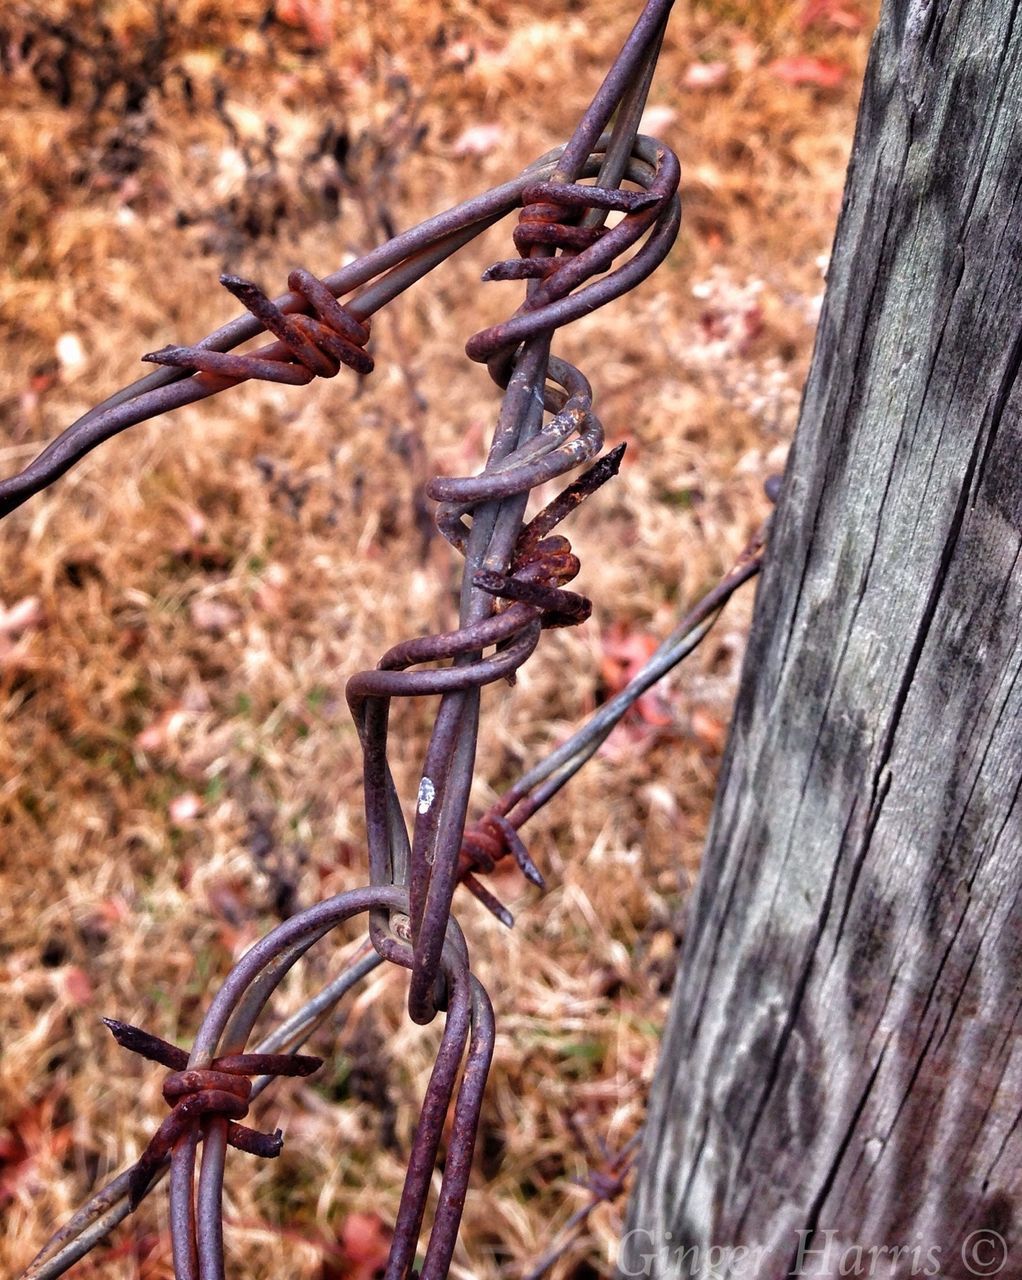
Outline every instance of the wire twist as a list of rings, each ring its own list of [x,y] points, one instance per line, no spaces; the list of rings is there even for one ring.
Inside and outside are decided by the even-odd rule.
[[[638,134],[633,140],[622,174],[644,190],[627,191],[571,182],[544,181],[526,186],[522,193],[523,205],[513,239],[522,257],[495,263],[483,274],[484,281],[524,279],[534,282],[525,301],[512,318],[474,334],[465,347],[471,359],[487,364],[498,383],[506,385],[511,359],[521,343],[578,319],[635,287],[661,263],[675,240],[680,222],[680,204],[677,197],[681,166],[675,153],[661,142]],[[615,211],[625,216],[611,229],[584,215],[595,212],[600,215]],[[646,241],[633,258],[614,268],[615,261],[646,236]],[[562,249],[560,256],[549,256],[553,249]]]
[[[544,625],[573,625],[589,617],[590,601],[563,588],[580,569],[566,538],[549,539],[550,530],[618,469],[622,450],[616,450],[552,502],[532,523],[522,524],[531,491],[592,460],[603,446],[603,427],[593,412],[591,385],[577,368],[549,353],[555,329],[617,296],[653,270],[673,243],[680,215],[677,192],[680,170],[675,154],[661,144],[633,136],[616,173],[613,135],[602,166],[611,180],[627,177],[643,189],[636,192],[574,182],[570,161],[556,180],[525,185],[515,243],[524,258],[491,266],[483,279],[528,279],[527,299],[511,319],[476,334],[465,347],[472,358],[486,363],[505,395],[487,466],[479,476],[433,478],[426,493],[439,503],[436,527],[467,560],[458,630],[409,641],[388,651],[375,669],[350,678],[346,695],[362,741],[370,871],[373,885],[403,884],[409,892],[408,930],[414,957],[407,1009],[414,1022],[429,1023],[444,1000],[438,965],[455,889],[465,870],[462,859],[481,688],[502,678],[510,679],[535,648]],[[423,767],[410,838],[387,760],[390,699],[439,694],[442,699]],[[381,956],[387,954],[387,926],[381,912],[370,917],[370,935]],[[469,872],[468,888],[506,922],[509,914]],[[523,868],[538,872],[519,844],[507,844]],[[615,259],[646,236],[645,242],[625,265],[614,267]],[[625,215],[613,229],[599,225],[599,218],[613,210]],[[451,667],[423,669],[423,664],[449,660]],[[583,169],[591,142],[573,163]]]
[[[226,1149],[229,1144],[262,1155],[277,1155],[282,1136],[257,1133],[238,1124],[254,1091],[251,1076],[311,1074],[320,1064],[320,1059],[287,1054],[246,1053],[244,1049],[254,1025],[282,978],[313,946],[341,924],[367,910],[387,911],[397,927],[387,935],[387,958],[407,969],[414,961],[399,924],[407,918],[408,894],[398,887],[356,889],[317,904],[290,918],[253,946],[230,971],[200,1026],[190,1055],[129,1025],[106,1020],[121,1044],[174,1069],[164,1084],[164,1095],[173,1108],[129,1176],[128,1194],[142,1196],[156,1176],[170,1163],[170,1214],[175,1273],[179,1280],[217,1280],[224,1275],[221,1203]],[[444,1280],[456,1243],[495,1034],[492,1006],[482,986],[471,973],[465,939],[453,918],[446,931],[440,959],[446,1010],[444,1031],[420,1111],[384,1280],[408,1280],[413,1274],[420,1232],[449,1111],[453,1108],[438,1201],[419,1280]],[[204,1146],[195,1187],[198,1142]],[[355,964],[352,975],[361,977],[368,968]]]
[[[588,618],[592,605],[586,597],[563,589],[580,571],[568,540],[549,532],[582,501],[617,472],[624,449],[619,446],[588,471],[518,533],[509,565],[496,568],[484,563],[473,573],[470,584],[483,599],[479,618],[452,632],[405,641],[386,652],[375,670],[358,673],[347,682],[347,698],[364,745],[369,865],[374,884],[408,882],[410,904],[409,925],[414,961],[408,1008],[415,1021],[430,1021],[441,995],[436,990],[437,967],[458,874],[465,815],[451,822],[452,766],[471,727],[459,698],[503,678],[510,679],[534,649],[544,627],[574,625]],[[563,361],[550,360],[551,372],[562,384],[548,392],[548,404],[557,410],[553,419],[528,442],[481,476],[434,479],[426,491],[441,502],[436,524],[453,545],[468,557],[471,532],[463,520],[504,499],[525,497],[533,487],[590,458],[602,444],[602,428],[591,411],[591,390],[579,372]],[[435,694],[444,696],[419,786],[413,835],[410,845],[386,758],[390,699]],[[384,947],[379,918],[370,927],[375,942]],[[423,669],[423,664],[447,660],[454,666]]]

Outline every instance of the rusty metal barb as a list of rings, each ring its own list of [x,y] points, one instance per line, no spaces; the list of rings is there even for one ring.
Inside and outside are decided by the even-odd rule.
[[[221,275],[220,282],[278,341],[245,356],[207,350],[202,347],[168,347],[140,357],[147,362],[225,377],[239,381],[252,378],[303,386],[317,377],[334,378],[343,364],[364,376],[373,371],[374,362],[364,349],[370,334],[369,321],[360,322],[338,302],[327,286],[306,270],[297,268],[288,275],[289,289],[316,313],[316,319],[302,313],[288,315],[253,283],[232,275]]]
[[[94,1194],[50,1239],[23,1274],[25,1280],[55,1280],[128,1216],[130,1184],[135,1170],[133,1165]],[[367,942],[340,974],[257,1045],[256,1053],[296,1052],[334,1010],[342,998],[383,962]],[[107,1026],[116,1025],[123,1036],[125,1047],[134,1048],[157,1038],[140,1031],[141,1039],[132,1034],[136,1029],[115,1019],[103,1019]],[[275,1077],[263,1075],[253,1081],[252,1099],[257,1098]],[[148,1194],[169,1171],[168,1160],[157,1171],[143,1195]],[[169,1046],[175,1053],[174,1062],[188,1062],[185,1051]]]
[[[677,196],[681,169],[675,153],[662,144],[639,138],[623,175],[644,188],[649,200],[629,213],[612,229],[578,224],[579,213],[586,209],[609,210],[609,193],[601,188],[566,184],[571,193],[563,203],[554,181],[530,187],[522,194],[539,196],[542,201],[524,207],[514,241],[523,255],[537,248],[560,246],[573,250],[557,258],[529,258],[530,266],[524,268],[513,262],[494,263],[483,279],[532,278],[534,286],[514,317],[475,335],[465,347],[470,358],[488,364],[496,381],[505,384],[510,358],[519,344],[587,314],[638,285],[662,262],[677,235],[681,212]],[[610,271],[616,259],[650,232],[649,237],[634,257]],[[585,282],[608,270],[609,274],[589,285]]]
[[[281,1130],[268,1135],[236,1123],[246,1115],[253,1091],[253,1076],[309,1076],[321,1066],[323,1059],[295,1054],[250,1053],[222,1055],[204,1069],[190,1069],[186,1052],[138,1028],[109,1017],[103,1020],[121,1046],[172,1069],[164,1083],[163,1094],[172,1111],[151,1140],[133,1170],[129,1186],[129,1205],[132,1210],[139,1204],[158,1169],[184,1134],[198,1130],[203,1116],[216,1115],[228,1117],[227,1144],[265,1159],[278,1157],[283,1145]]]
[[[132,426],[222,392],[254,376],[301,383],[312,379],[281,340],[260,352],[232,358],[226,365],[216,359],[266,330],[264,321],[251,309],[192,346],[166,348],[149,356],[165,366],[119,391],[80,417],[47,446],[20,472],[0,481],[0,519],[58,480],[93,449]],[[364,326],[374,313],[518,206],[524,189],[555,172],[564,150],[559,147],[528,166],[518,177],[423,222],[318,281],[308,273],[297,273],[299,288],[266,303],[285,317],[302,314],[310,308],[310,291],[321,287],[334,299],[353,294],[341,309],[351,324]],[[612,135],[598,138],[580,176],[596,174]],[[638,138],[635,145],[639,156],[652,154],[653,140]],[[243,281],[247,295],[246,304],[267,296]],[[246,363],[252,360],[268,360],[276,369]],[[359,333],[347,335],[355,347],[362,347]],[[359,358],[351,351],[353,368]]]
[[[171,1130],[167,1122],[136,1166],[95,1197],[72,1231],[59,1232],[24,1275],[39,1280],[57,1276],[81,1254],[73,1246],[83,1234],[90,1245],[144,1195],[151,1181],[170,1164],[172,1238],[176,1275],[182,1280],[224,1276],[221,1206],[224,1156],[239,1109],[255,1094],[253,1075],[309,1075],[320,1063],[316,1058],[245,1051],[253,1026],[282,978],[317,942],[353,916],[375,908],[392,912],[396,920],[407,917],[408,895],[398,887],[353,890],[316,905],[289,919],[251,948],[228,974],[200,1027],[190,1055],[126,1023],[105,1020],[121,1044],[172,1069],[164,1090],[182,1121]],[[485,1080],[492,1054],[495,1031],[489,997],[469,971],[468,950],[458,925],[450,920],[442,956],[447,1008],[444,1033],[422,1107],[397,1218],[386,1276],[393,1280],[410,1276],[447,1113],[453,1100],[454,1109],[438,1204],[421,1275],[424,1280],[438,1280],[447,1274],[468,1179]],[[414,962],[406,941],[392,933],[391,958],[407,969]],[[189,1108],[189,1099],[201,1098],[210,1085],[217,1096]],[[362,976],[374,966],[363,961],[352,968]],[[256,1135],[275,1147],[277,1135]],[[203,1156],[195,1173],[200,1142]]]

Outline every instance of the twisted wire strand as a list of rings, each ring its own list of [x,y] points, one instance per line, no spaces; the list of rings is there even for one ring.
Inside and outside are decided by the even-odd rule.
[[[39,1252],[23,1274],[23,1280],[55,1280],[125,1219],[131,1211],[131,1187],[135,1177],[135,1166],[131,1166],[99,1190],[66,1222],[59,1228]],[[366,940],[355,959],[332,981],[257,1045],[256,1053],[274,1054],[297,1051],[337,1006],[342,998],[383,962]],[[138,1051],[136,1045],[152,1040],[161,1046],[165,1043],[116,1019],[103,1019],[124,1047]],[[147,1196],[169,1171],[169,1158],[164,1160],[141,1195]],[[275,1076],[262,1075],[253,1081],[252,1100],[258,1097]],[[187,1064],[188,1053],[173,1046],[167,1047],[174,1052],[173,1064],[167,1059],[166,1065]],[[152,1060],[165,1061],[154,1054]]]
[[[443,1036],[423,1102],[394,1231],[385,1280],[404,1280],[411,1272],[445,1119],[453,1097],[454,1112],[441,1190],[441,1205],[463,1205],[485,1079],[495,1040],[492,1007],[483,989],[471,975],[464,936],[454,920],[449,921],[441,963],[448,1000]],[[355,889],[316,905],[283,923],[249,950],[225,979],[197,1033],[188,1066],[208,1070],[217,1057],[243,1052],[254,1023],[284,975],[320,939],[353,916],[369,910],[387,909],[398,919],[408,911],[407,892],[394,887]],[[171,1165],[171,1221],[176,1273],[180,1280],[212,1280],[223,1276],[222,1191],[228,1120],[215,1115],[205,1126],[201,1163],[195,1188],[196,1133],[175,1147]],[[435,1213],[421,1280],[440,1280],[447,1272],[460,1218],[448,1209],[442,1217]],[[399,935],[392,934],[389,958],[406,968],[414,962],[409,947]]]
[[[438,982],[443,939],[458,879],[477,735],[481,687],[514,673],[536,647],[544,622],[567,626],[588,616],[590,602],[562,588],[579,570],[566,539],[548,540],[527,532],[523,519],[531,490],[592,459],[602,446],[604,430],[592,410],[592,390],[580,370],[549,353],[553,331],[630,287],[659,264],[675,236],[680,215],[677,159],[665,146],[635,137],[634,82],[648,89],[650,64],[658,52],[668,6],[660,5],[660,17],[626,61],[616,63],[600,93],[602,118],[590,112],[565,148],[551,180],[525,187],[516,243],[527,269],[496,264],[488,278],[526,278],[529,287],[524,303],[509,320],[476,334],[465,347],[471,358],[484,362],[505,393],[486,468],[476,477],[434,478],[426,492],[440,503],[436,525],[466,559],[458,630],[443,637],[424,638],[384,655],[375,671],[359,673],[348,682],[347,696],[363,747],[367,836],[372,884],[402,883],[408,888],[413,963],[408,1002],[409,1017],[423,1024],[433,1019],[442,995]],[[410,837],[387,760],[389,706],[391,698],[440,694],[441,701],[424,761]],[[583,152],[588,132],[602,133],[615,106],[626,126],[611,133],[594,187],[574,180],[592,157]],[[386,923],[381,913],[372,913],[369,933],[381,954],[386,954]],[[634,257],[610,271],[617,257],[645,238]],[[609,230],[598,219],[613,209],[625,215]],[[643,190],[622,194],[615,187],[629,177]],[[449,659],[450,667],[410,670],[412,665]],[[496,599],[515,602],[498,613]]]
[[[556,258],[529,257],[523,261],[499,262],[489,268],[483,279],[529,278],[535,284],[513,318],[475,334],[465,347],[470,358],[488,364],[495,379],[503,385],[511,356],[520,344],[589,313],[636,287],[664,260],[676,238],[680,223],[680,164],[674,152],[656,140],[637,135],[623,176],[644,188],[636,201],[614,201],[615,191],[571,183],[546,182],[525,187],[523,199],[535,201],[523,208],[514,240],[521,251],[532,251],[561,244],[573,251]],[[630,209],[614,228],[577,225],[578,213],[588,209],[605,212],[622,205]],[[634,257],[610,271],[616,259],[644,237],[648,238]],[[602,279],[586,284],[596,275],[609,271]]]
[[[169,1067],[171,1072],[163,1084],[163,1097],[172,1109],[133,1168],[129,1185],[129,1207],[134,1210],[142,1200],[156,1174],[175,1146],[188,1131],[201,1129],[201,1118],[210,1114],[228,1117],[227,1142],[238,1149],[265,1158],[276,1158],[284,1145],[280,1129],[269,1135],[237,1123],[246,1115],[254,1093],[254,1077],[307,1076],[323,1065],[320,1058],[291,1053],[279,1054],[261,1052],[221,1055],[205,1069],[190,1069],[186,1052],[132,1025],[106,1017],[104,1021],[120,1045],[143,1057]]]
[[[466,831],[460,861],[459,880],[505,923],[513,923],[509,912],[475,880],[472,871],[490,872],[501,858],[512,855],[528,879],[542,889],[544,883],[518,834],[518,828],[572,777],[640,696],[678,662],[694,650],[711,629],[733,592],[759,572],[769,521],[721,581],[694,606],[626,688],[598,710],[584,726],[528,772]],[[134,1165],[97,1192],[46,1244],[24,1273],[24,1280],[55,1280],[127,1217],[138,1168]],[[383,962],[367,942],[351,964],[256,1047],[256,1053],[276,1054],[299,1049],[345,994]],[[188,1067],[188,1054],[114,1019],[103,1019],[123,1046],[178,1071]],[[530,539],[544,537],[563,512],[577,504],[583,483],[578,481],[527,526]],[[167,1173],[170,1159],[165,1157],[140,1195],[147,1195]],[[411,656],[428,657],[430,640],[404,642]],[[252,1152],[253,1147],[233,1139],[244,1126],[228,1124],[228,1144]],[[531,1274],[540,1275],[561,1251],[560,1245],[549,1252]],[[252,1100],[276,1077],[263,1075],[253,1081]],[[765,483],[771,501],[777,498],[776,477]],[[597,1202],[596,1198],[577,1215],[580,1222]],[[258,1150],[254,1154],[273,1155],[275,1151]],[[392,651],[397,659],[403,646]],[[477,1015],[484,1023],[484,1010]]]
[[[364,747],[367,841],[374,884],[401,878],[408,883],[415,969],[425,1000],[410,1011],[414,1020],[429,1021],[435,1011],[434,991],[437,959],[457,882],[457,857],[463,838],[463,825],[445,833],[441,818],[459,751],[458,734],[465,732],[458,703],[445,719],[443,702],[420,780],[412,842],[408,840],[386,755],[390,699],[397,697],[463,694],[512,675],[534,650],[543,627],[575,624],[588,618],[591,606],[586,598],[563,588],[580,570],[566,538],[534,536],[537,529],[547,530],[617,471],[623,451],[619,447],[572,487],[573,503],[554,502],[521,531],[510,574],[484,568],[476,572],[472,585],[491,599],[507,601],[507,607],[449,633],[408,640],[386,652],[375,670],[358,673],[350,679],[345,692]],[[461,521],[464,513],[497,497],[514,497],[526,492],[542,477],[559,474],[600,447],[603,433],[588,407],[587,386],[575,370],[557,361],[558,372],[574,389],[574,441],[562,445],[565,423],[508,457],[488,476],[432,482],[433,496],[459,500],[442,508],[438,523],[456,547],[467,549],[469,534]],[[421,664],[451,659],[453,666],[422,669]],[[379,937],[383,922],[378,916],[371,926],[371,936]]]
[[[259,1133],[237,1123],[257,1091],[252,1076],[308,1076],[322,1063],[318,1058],[261,1051],[273,1047],[273,1037],[253,1054],[245,1050],[254,1025],[283,976],[319,941],[350,918],[373,909],[388,910],[396,921],[407,917],[408,895],[398,887],[356,889],[317,904],[283,923],[251,948],[229,973],[199,1028],[191,1054],[113,1018],[106,1021],[122,1046],[171,1068],[163,1092],[172,1109],[137,1164],[98,1194],[41,1252],[25,1274],[26,1280],[48,1280],[59,1275],[136,1205],[160,1174],[170,1167],[170,1220],[175,1273],[179,1280],[214,1280],[224,1275],[222,1200],[225,1149],[229,1144],[259,1156],[277,1156],[282,1135]],[[385,1280],[405,1280],[411,1275],[447,1113],[454,1107],[438,1201],[425,1253],[421,1280],[442,1280],[449,1270],[468,1183],[484,1087],[496,1035],[492,1007],[483,987],[471,973],[465,938],[452,918],[441,957],[446,1004],[445,1028],[421,1109],[393,1235]],[[408,943],[395,932],[388,957],[407,969],[414,963]],[[375,966],[363,958],[343,979],[346,990]],[[292,1022],[301,1027],[307,1016],[303,1009]]]

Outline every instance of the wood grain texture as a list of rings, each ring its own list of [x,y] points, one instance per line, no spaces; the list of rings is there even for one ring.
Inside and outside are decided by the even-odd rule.
[[[871,58],[814,359],[763,580],[709,841],[651,1101],[649,1134],[619,1261],[621,1273],[662,1276],[913,1275],[1022,1277],[1022,496],[1022,16],[1018,0],[893,0],[885,5]]]

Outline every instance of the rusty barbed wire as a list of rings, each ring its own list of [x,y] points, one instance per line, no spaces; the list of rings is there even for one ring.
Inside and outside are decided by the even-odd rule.
[[[511,181],[411,229],[322,280],[301,269],[290,273],[288,294],[273,300],[251,281],[220,277],[248,312],[192,346],[173,345],[143,357],[161,368],[83,415],[19,474],[0,483],[0,516],[54,482],[97,445],[131,426],[254,378],[301,385],[347,368],[364,377],[374,368],[369,346],[371,315],[513,209],[521,209],[513,240],[519,256],[490,266],[483,279],[526,281],[526,297],[512,317],[469,338],[465,352],[486,367],[504,393],[486,464],[478,476],[434,478],[426,491],[438,504],[436,527],[465,559],[457,630],[403,641],[388,650],[374,669],[352,675],[345,690],[361,743],[370,885],[321,902],[291,917],[250,949],[227,974],[187,1052],[114,1018],[106,1021],[120,1045],[169,1069],[163,1092],[170,1110],[137,1163],[98,1193],[54,1235],[25,1272],[26,1280],[52,1280],[93,1247],[168,1174],[172,1249],[176,1280],[221,1280],[225,1273],[221,1192],[228,1146],[269,1159],[279,1154],[283,1136],[243,1126],[252,1100],[277,1076],[308,1076],[321,1060],[296,1053],[349,989],[384,961],[409,970],[408,1013],[420,1025],[445,1013],[443,1034],[415,1130],[385,1280],[443,1280],[457,1241],[495,1029],[490,1000],[475,975],[451,903],[460,882],[508,923],[510,914],[475,878],[509,853],[534,885],[544,883],[517,830],[590,756],[635,698],[702,640],[732,592],[759,569],[758,547],[683,621],[633,683],[473,824],[467,825],[482,687],[515,674],[549,627],[577,625],[590,615],[589,599],[567,588],[581,568],[567,538],[553,531],[617,472],[624,446],[599,457],[605,438],[584,373],[550,351],[555,330],[623,294],[648,276],[668,253],[680,226],[679,163],[670,148],[637,132],[673,0],[649,0],[572,138]],[[368,915],[369,945],[329,985],[252,1051],[247,1046],[255,1024],[285,974],[319,941],[361,912]],[[390,702],[407,696],[440,698],[409,829],[387,760]],[[446,1119],[453,1107],[440,1186],[420,1272],[414,1264]],[[531,519],[525,519],[531,492],[581,466],[586,470]],[[252,351],[233,351],[263,331],[274,340]]]

